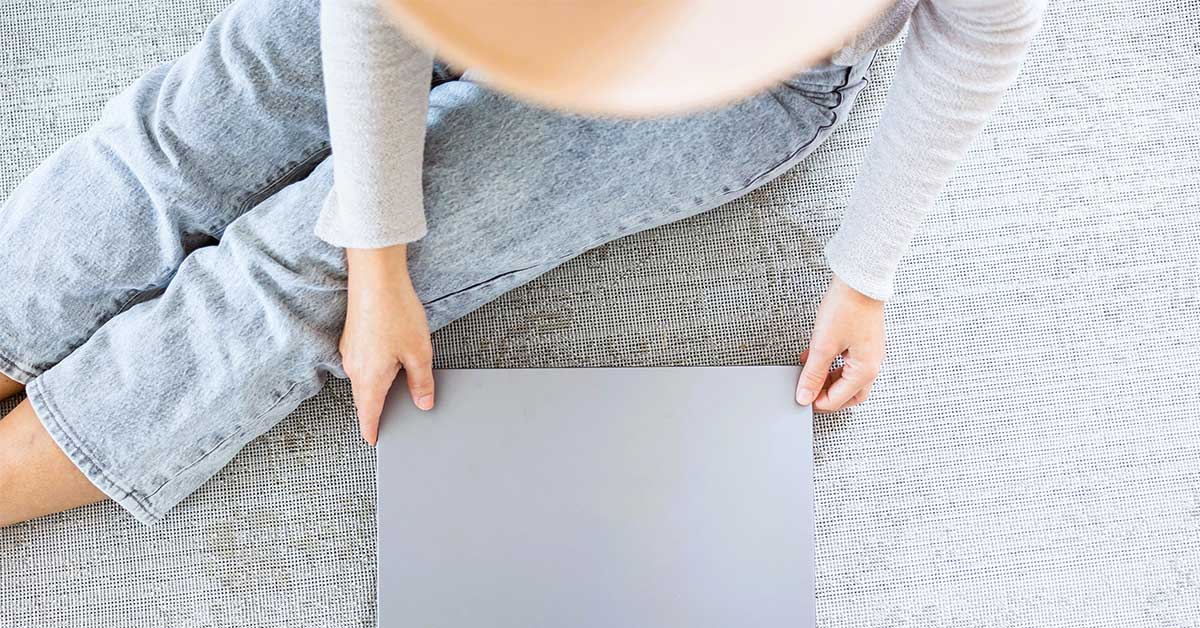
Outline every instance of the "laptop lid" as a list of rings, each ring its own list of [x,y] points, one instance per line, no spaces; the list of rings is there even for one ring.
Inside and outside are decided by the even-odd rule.
[[[796,367],[682,367],[654,368],[439,370],[437,407],[427,414],[414,409],[399,381],[385,407],[378,446],[378,621],[381,628],[508,628],[719,627],[794,628],[814,625],[811,410],[794,402]]]

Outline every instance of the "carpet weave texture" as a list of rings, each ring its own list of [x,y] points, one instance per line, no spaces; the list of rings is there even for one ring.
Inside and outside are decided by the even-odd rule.
[[[888,359],[870,400],[861,407],[817,419],[816,434],[817,599],[820,626],[1112,626],[1131,627],[1200,626],[1200,113],[1200,0],[1055,0],[1020,77],[927,218],[898,276],[897,297],[888,304]],[[374,626],[374,454],[358,438],[347,384],[337,381],[248,448],[160,525],[147,529],[108,503],[0,530],[0,627]],[[851,117],[809,161],[754,194],[699,217],[636,235],[596,249],[437,333],[437,363],[445,367],[526,367],[795,364],[829,275],[820,250],[835,229],[885,98],[898,48],[892,44],[875,61],[872,80]],[[92,123],[104,101],[152,65],[178,55],[194,41],[225,0],[3,0],[0,14],[0,197],[51,151]]]

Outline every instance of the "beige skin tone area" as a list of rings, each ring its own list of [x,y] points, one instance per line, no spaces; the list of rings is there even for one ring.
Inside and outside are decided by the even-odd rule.
[[[418,409],[429,410],[434,404],[434,382],[432,374],[432,352],[425,313],[408,277],[406,244],[377,249],[347,249],[349,276],[347,317],[340,345],[345,371],[350,378],[362,436],[374,445],[384,398],[401,369],[405,371],[411,397]],[[831,412],[866,401],[884,358],[884,302],[861,294],[834,276],[819,308],[810,345],[800,356],[804,364],[795,393],[798,404],[812,404],[817,412]],[[830,372],[831,365],[838,356],[843,357],[844,365]]]
[[[103,500],[106,496],[93,486],[65,455],[42,426],[28,400],[22,402],[0,421],[0,497],[0,527]],[[22,391],[22,385],[0,375],[0,398],[8,398]]]
[[[418,410],[432,409],[435,395],[430,335],[424,309],[412,285],[407,268],[405,244],[379,249],[347,249],[349,275],[347,316],[340,344],[344,368],[350,379],[363,439],[375,445],[384,398],[401,370],[405,370],[409,394]],[[809,346],[800,356],[804,364],[795,393],[798,403],[812,403],[817,412],[832,412],[866,400],[884,357],[884,303],[856,292],[835,276],[820,305]],[[72,463],[44,429],[28,401],[24,401],[0,421],[0,527],[98,502],[106,498]],[[22,392],[20,384],[0,375],[0,400]],[[830,372],[830,365],[840,354],[845,365]]]

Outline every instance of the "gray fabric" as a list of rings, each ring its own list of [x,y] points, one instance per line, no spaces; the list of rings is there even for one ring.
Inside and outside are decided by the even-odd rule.
[[[907,38],[895,69],[888,100],[866,153],[857,168],[856,186],[848,199],[838,229],[825,246],[827,263],[839,280],[869,296],[888,301],[894,294],[894,277],[923,218],[932,209],[942,189],[1017,76],[1045,9],[1045,0],[925,0],[917,4],[909,20]]]
[[[423,192],[423,153],[431,95],[426,81],[434,69],[432,54],[395,29],[377,0],[320,0],[320,53],[330,144],[337,157],[333,163],[335,183],[326,198],[314,231],[320,239],[341,248],[377,248],[415,241],[426,236],[427,228]]]
[[[1053,3],[1019,80],[926,221],[897,277],[897,296],[889,306],[889,359],[866,406],[817,420],[816,433],[818,612],[823,626],[1189,626],[1200,616],[1200,423],[1195,416],[1200,403],[1200,217],[1200,75],[1193,64],[1200,37],[1200,1]],[[0,531],[0,626],[373,626],[373,453],[358,441],[345,385],[338,383],[248,448],[159,527],[145,528],[111,504],[92,507]],[[436,346],[443,367],[789,363],[803,344],[827,273],[819,250],[834,230],[883,98],[895,47],[875,62],[879,81],[862,94],[857,112],[805,165],[734,205],[595,250],[439,333]],[[154,62],[179,53],[221,3],[87,0],[68,4],[41,0],[0,5],[0,41],[16,45],[0,54],[0,193],[6,193],[44,155],[95,118],[100,103]]]
[[[908,22],[910,36],[898,63],[889,102],[864,159],[838,231],[825,247],[828,265],[840,280],[865,295],[884,301],[893,295],[893,277],[913,235],[955,167],[1015,77],[1044,10],[1046,0],[898,0],[833,58],[842,65],[855,65],[897,36]],[[377,0],[326,0],[321,3],[321,51],[331,144],[335,156],[335,188],[328,196],[315,231],[322,240],[349,248],[379,248],[421,239],[426,232],[425,213],[436,210],[436,198],[422,202],[421,145],[428,109],[436,120],[439,102],[428,103],[422,78],[431,72],[430,56],[389,26]],[[610,160],[613,169],[623,164],[655,171],[650,157],[642,161]],[[726,140],[725,163],[743,151]],[[692,172],[706,181],[713,179],[698,166]],[[609,181],[625,181],[623,173],[614,169]],[[736,134],[741,131],[717,126],[719,131]],[[647,134],[646,142],[661,146]],[[36,385],[30,395],[38,402]]]
[[[108,103],[98,123],[36,168],[0,207],[0,241],[21,241],[25,250],[0,248],[0,272],[8,301],[0,303],[0,373],[26,384],[25,393],[45,430],[96,487],[144,523],[154,523],[224,467],[239,451],[321,390],[329,377],[345,377],[338,345],[346,315],[346,253],[313,233],[336,176],[337,148],[331,159],[318,34],[321,7],[317,0],[240,0],[210,24],[200,43],[175,62],[157,66]],[[433,331],[590,249],[624,235],[705,212],[755,189],[802,162],[850,112],[855,96],[866,84],[870,56],[851,67],[827,65],[811,68],[768,92],[733,106],[692,116],[630,122],[559,115],[506,98],[465,77],[430,90],[423,175],[428,234],[408,250],[407,272]]]

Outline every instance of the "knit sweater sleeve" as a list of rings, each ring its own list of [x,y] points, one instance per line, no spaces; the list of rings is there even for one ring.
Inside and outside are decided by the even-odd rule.
[[[1039,25],[1046,0],[921,0],[914,9],[890,94],[851,195],[842,224],[824,250],[832,271],[845,283],[872,298],[890,298],[894,273],[917,227],[954,169],[1018,72],[1028,44]]]
[[[334,162],[334,185],[323,205],[315,230],[319,238],[340,247],[376,248],[417,240],[426,233],[422,191],[422,165],[432,61],[432,55],[411,43],[386,20],[376,0],[321,0],[321,52],[330,136]]]

